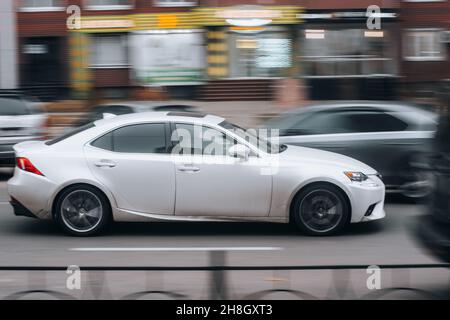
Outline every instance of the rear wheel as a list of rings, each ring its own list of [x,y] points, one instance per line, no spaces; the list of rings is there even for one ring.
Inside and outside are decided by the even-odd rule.
[[[60,227],[67,233],[77,236],[91,236],[99,234],[107,226],[110,221],[111,213],[110,205],[105,195],[93,187],[85,185],[80,185],[67,188],[58,198],[55,208],[55,219]]]
[[[297,195],[292,208],[292,216],[295,223],[300,230],[309,235],[320,236],[332,235],[339,232],[348,224],[350,215],[350,208],[342,191],[332,185],[324,184],[308,186]]]

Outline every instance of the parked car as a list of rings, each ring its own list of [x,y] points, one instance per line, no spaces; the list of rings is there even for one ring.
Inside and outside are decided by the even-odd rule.
[[[436,136],[433,152],[429,160],[429,166],[434,178],[433,188],[428,205],[426,214],[418,218],[414,226],[415,234],[422,245],[432,253],[436,257],[450,264],[450,142],[450,116],[441,117]]]
[[[381,101],[349,101],[327,103],[299,108],[282,114],[266,122],[263,127],[274,129],[279,129],[279,143],[316,148],[335,152],[352,157],[366,163],[377,170],[382,176],[388,192],[398,192],[409,198],[422,198],[428,195],[430,191],[429,172],[418,170],[416,164],[429,152],[435,130],[437,115],[430,111],[424,110],[418,107],[401,103],[392,103]]]
[[[15,166],[13,145],[23,141],[40,139],[45,135],[47,128],[47,116],[41,107],[41,105],[38,101],[34,100],[27,96],[22,94],[18,91],[6,91],[0,91],[0,166]]]
[[[78,127],[86,124],[103,118],[103,114],[108,113],[108,114],[119,115],[134,113],[144,112],[149,111],[167,111],[190,112],[198,112],[197,108],[193,106],[188,105],[178,104],[171,103],[167,101],[160,102],[152,101],[134,101],[130,102],[122,102],[103,104],[95,106],[78,121],[73,126]]]
[[[291,221],[309,235],[328,235],[341,231],[347,224],[380,219],[385,216],[384,207],[385,188],[376,171],[363,163],[340,154],[293,146],[277,146],[256,137],[249,139],[243,130],[219,117],[192,113],[168,112],[148,112],[106,118],[88,124],[54,140],[25,142],[15,145],[17,164],[14,174],[7,184],[15,214],[55,220],[63,230],[73,235],[82,236],[97,234],[111,221],[258,221],[286,223]]]

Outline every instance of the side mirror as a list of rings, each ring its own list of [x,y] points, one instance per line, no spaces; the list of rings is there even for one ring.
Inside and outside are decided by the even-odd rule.
[[[249,157],[251,151],[250,148],[244,145],[240,144],[235,144],[228,149],[228,155],[232,157],[235,157],[240,159],[247,160]]]

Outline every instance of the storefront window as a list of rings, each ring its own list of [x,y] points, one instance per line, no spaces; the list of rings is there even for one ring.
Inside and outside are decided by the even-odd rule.
[[[445,49],[444,44],[442,40],[442,30],[434,29],[413,29],[405,31],[404,36],[404,54],[405,60],[418,61],[422,61],[445,60]]]
[[[292,44],[287,31],[282,28],[271,28],[261,32],[246,34],[247,33],[229,32],[230,77],[282,77],[288,75],[288,70],[292,65]]]
[[[47,11],[64,10],[64,8],[63,4],[61,0],[22,0],[19,2],[20,6],[20,10],[23,11]]]
[[[106,67],[104,68],[113,67],[124,67],[128,66],[127,41],[127,35],[94,35],[91,40],[91,67],[95,67],[99,68]]]
[[[132,7],[134,2],[134,0],[85,0],[85,5],[87,9],[94,10],[124,9],[128,9]]]
[[[154,5],[157,6],[193,6],[197,4],[197,1],[195,0],[154,0]]]
[[[388,45],[389,32],[385,31],[368,35],[364,29],[351,29],[331,30],[325,29],[308,29],[300,31],[300,49],[304,75],[308,77],[351,76],[392,75],[396,74],[396,70],[391,53],[391,49]]]

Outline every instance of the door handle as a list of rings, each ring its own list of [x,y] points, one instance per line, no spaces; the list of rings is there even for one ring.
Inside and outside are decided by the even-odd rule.
[[[184,172],[196,172],[200,171],[200,168],[192,166],[181,166],[177,168],[179,170],[177,171]]]
[[[117,165],[113,162],[108,160],[101,160],[93,164],[96,166],[99,167],[108,167],[112,168],[116,166]]]

